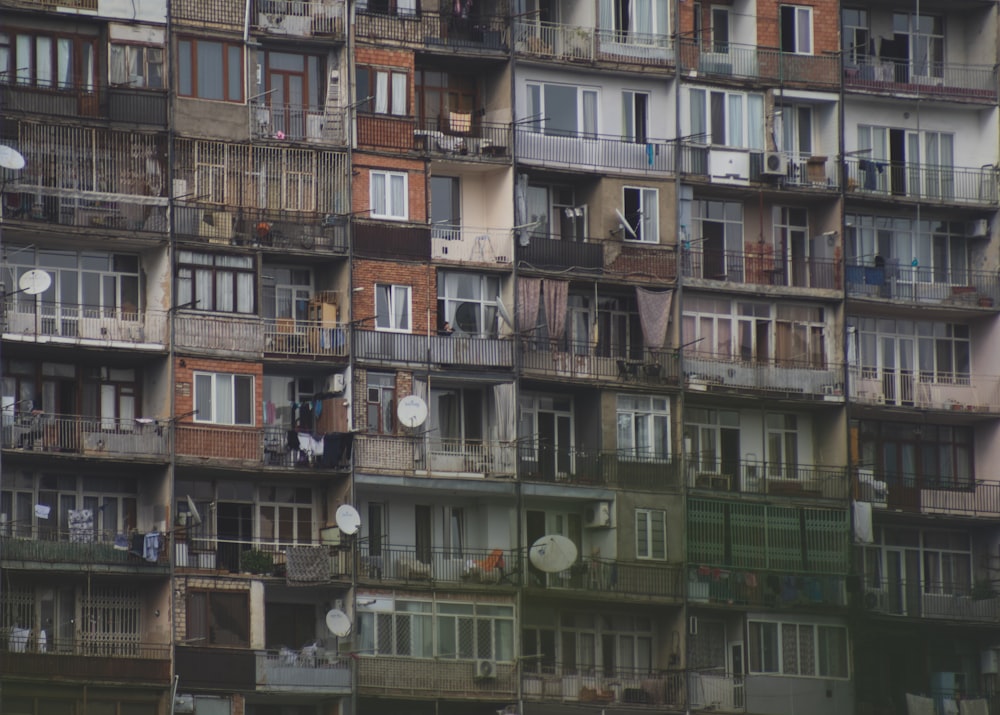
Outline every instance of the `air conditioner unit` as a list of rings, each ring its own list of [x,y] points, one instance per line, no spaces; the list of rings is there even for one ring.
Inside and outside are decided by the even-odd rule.
[[[593,503],[586,508],[584,518],[584,526],[587,528],[602,528],[610,526],[611,518],[611,507],[610,502],[603,501]]]
[[[192,695],[188,694],[177,694],[174,699],[173,713],[194,713],[195,709],[194,699]]]
[[[966,229],[967,235],[970,237],[989,237],[989,221],[986,219],[979,219],[968,222]]]
[[[491,680],[496,678],[496,661],[485,659],[479,659],[475,661],[475,678],[482,680]]]
[[[765,152],[763,160],[762,175],[773,176],[783,176],[787,174],[788,165],[787,158],[782,152]]]
[[[343,373],[336,373],[327,377],[325,387],[326,392],[337,394],[343,393],[345,389],[345,379]]]

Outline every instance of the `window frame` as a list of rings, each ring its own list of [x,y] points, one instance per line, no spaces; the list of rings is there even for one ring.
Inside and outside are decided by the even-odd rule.
[[[369,170],[369,217],[376,219],[398,221],[409,221],[408,202],[408,172],[404,172],[384,170]],[[392,186],[393,180],[401,177],[403,184],[402,190],[403,200],[403,205],[399,207],[392,207]],[[384,211],[379,211],[376,207],[376,182],[383,184],[384,204]]]
[[[456,337],[466,336],[476,338],[495,338],[499,337],[498,318],[498,300],[501,288],[499,278],[494,274],[476,273],[472,274],[454,271],[442,271],[438,276],[438,330],[442,329],[445,322],[450,323]],[[479,331],[474,333],[464,332],[455,318],[455,313],[462,304],[470,303],[476,306]],[[463,275],[478,281],[477,297],[461,297],[457,295],[457,284]],[[495,282],[495,293],[491,296],[488,291]]]
[[[108,82],[112,86],[156,90],[165,90],[165,77],[164,73],[165,55],[164,48],[160,45],[118,41],[108,43]],[[120,47],[125,54],[124,59],[124,68],[128,68],[132,64],[129,60],[131,53],[141,52],[139,63],[142,73],[143,84],[139,85],[134,84],[127,79],[123,82],[117,82],[113,81],[114,72],[113,68],[115,47]],[[150,76],[149,67],[159,65],[159,86],[150,86],[149,80]],[[160,53],[159,62],[151,61],[149,55],[152,50]]]
[[[62,32],[49,32],[28,28],[4,28],[0,33],[0,44],[7,47],[7,66],[0,65],[0,84],[12,85],[57,91],[80,91],[95,92],[97,88],[98,60],[98,37]],[[50,43],[51,78],[40,81],[38,75],[38,38],[43,38]],[[67,64],[70,79],[68,83],[59,80],[59,45],[64,39],[70,42]],[[19,37],[27,37],[30,44],[28,65],[20,66],[18,46]],[[88,45],[90,50],[89,77],[83,75],[86,68],[86,54],[84,50]]]
[[[250,643],[250,608],[248,591],[216,591],[205,589],[192,589],[187,592],[186,597],[187,606],[185,610],[185,635],[187,639],[200,645],[230,647],[248,647]],[[232,642],[221,642],[214,640],[214,636],[218,634],[218,629],[212,627],[212,598],[234,600],[240,598],[244,607],[243,612],[245,616],[243,624],[245,630],[243,634],[235,634],[236,636],[245,635],[243,639]],[[205,630],[202,634],[192,623],[192,616],[200,610]],[[239,612],[235,611],[231,606],[226,609],[235,621]],[[201,604],[195,602],[203,600]]]
[[[412,287],[408,285],[385,283],[375,283],[373,288],[375,295],[375,329],[379,331],[405,333],[411,333],[413,329],[412,294]],[[406,327],[399,327],[396,323],[396,310],[394,309],[395,301],[400,299],[396,296],[399,291],[405,292],[406,308]],[[389,313],[386,317],[388,324],[382,324],[382,319],[378,314],[379,291],[388,287],[387,306]]]
[[[667,511],[662,509],[635,508],[635,517],[636,560],[666,561],[668,556],[667,519]],[[654,537],[656,528],[655,522],[658,518],[661,522],[660,527],[662,531],[662,543]],[[644,532],[645,538],[641,538]]]
[[[257,268],[254,260],[250,257],[210,253],[199,251],[180,250],[177,255],[176,264],[177,296],[178,304],[188,310],[252,316],[256,314],[257,304]],[[232,310],[225,310],[218,307],[220,291],[219,278],[221,274],[231,275],[232,285]],[[198,293],[197,271],[211,271],[211,295],[206,297]],[[240,300],[240,276],[250,276],[250,305],[243,305]],[[248,264],[240,266],[224,265],[225,261],[231,261],[238,258],[248,258]],[[200,255],[206,262],[199,263],[195,260]],[[207,298],[208,306],[203,305]]]
[[[636,236],[634,239],[628,231],[624,231],[623,240],[649,244],[659,244],[659,188],[625,185],[622,189],[622,212]],[[636,192],[638,212],[634,222],[627,209],[630,203],[628,199],[629,192]],[[650,199],[652,199],[653,210],[651,211],[647,208],[650,204]]]
[[[616,399],[617,437],[617,450],[620,458],[641,460],[648,459],[670,459],[671,453],[670,404],[668,398],[648,395],[627,395],[619,394]],[[646,423],[646,433],[650,438],[650,453],[642,453],[636,439],[637,431],[636,426],[641,421]],[[630,426],[631,444],[622,445],[622,423],[625,419]],[[665,429],[662,438],[662,444],[656,444],[661,440],[655,439],[659,433],[656,426],[661,420]],[[633,401],[632,405],[622,404],[625,400]],[[662,402],[662,408],[655,403]],[[639,404],[644,401],[645,405]]]
[[[241,104],[245,102],[246,92],[246,56],[243,44],[229,41],[187,36],[180,36],[177,42],[177,57],[176,64],[177,70],[176,91],[178,97],[211,101],[219,101]],[[199,45],[216,44],[220,46],[222,59],[221,77],[222,75],[221,97],[207,97],[201,95],[202,89],[198,87],[198,67],[200,52]],[[230,56],[233,49],[237,49],[239,56],[238,77],[231,76],[233,69],[230,65]],[[239,97],[231,97],[230,90],[238,86]],[[190,92],[184,91],[185,84],[189,86]]]
[[[698,87],[691,87],[687,89],[688,111],[688,133],[692,142],[703,145],[723,148],[740,149],[756,152],[765,150],[764,95],[758,92],[732,91],[720,88]],[[713,99],[716,95],[721,99],[722,115],[721,138],[716,137],[713,109]],[[751,136],[751,112],[759,112],[759,121],[760,133],[756,136]],[[736,128],[739,132],[739,138],[734,141]],[[730,116],[738,112],[740,116],[736,118]]]
[[[747,619],[747,672],[752,675],[770,675],[774,676],[849,680],[851,676],[850,635],[846,625],[788,620]],[[824,645],[821,641],[828,639],[832,631],[838,631],[843,634],[843,659],[834,673],[830,671],[829,653],[823,658]],[[812,672],[802,674],[803,648],[801,635],[804,629],[811,633],[812,659]],[[786,659],[784,637],[785,628],[795,628],[796,652]],[[786,672],[791,656],[795,661],[795,672]],[[773,638],[763,639],[765,628],[770,631]],[[768,645],[774,649],[773,653],[763,650]],[[822,666],[825,661],[827,665],[826,672]]]
[[[204,370],[193,370],[192,375],[192,405],[197,408],[199,404],[199,378],[209,377],[210,381],[210,398],[211,416],[207,420],[197,409],[192,416],[193,421],[197,423],[223,426],[244,427],[254,427],[256,423],[255,398],[255,376],[243,373],[212,372]],[[231,407],[232,421],[221,421],[218,408],[220,379],[230,381]],[[249,410],[249,422],[240,422],[238,417],[241,398],[237,392],[242,389],[248,390],[249,394],[242,397],[247,403]]]
[[[601,117],[601,95],[599,87],[538,80],[533,80],[525,83],[527,115],[524,125],[530,132],[556,137],[595,139],[600,135]],[[546,87],[576,90],[576,127],[572,132],[562,129],[550,128],[548,124],[550,120],[546,111]],[[588,127],[587,105],[591,100],[593,104],[593,113],[594,127]]]
[[[355,78],[357,93],[362,101],[358,106],[360,113],[404,118],[410,116],[410,73],[406,67],[392,67],[369,65],[360,65],[355,68]],[[379,75],[385,75],[385,96],[384,109],[380,109],[381,97],[379,90]],[[402,78],[403,95],[400,99],[397,83],[398,78]]]
[[[779,8],[779,31],[781,35],[781,52],[802,55],[813,55],[815,51],[813,7],[809,6],[782,4]],[[795,30],[791,38],[787,37],[785,32],[786,22]],[[799,35],[804,28],[803,20],[808,28],[808,37],[804,38]],[[785,20],[787,15],[791,15],[790,21]],[[792,48],[794,49],[786,49],[786,45]]]

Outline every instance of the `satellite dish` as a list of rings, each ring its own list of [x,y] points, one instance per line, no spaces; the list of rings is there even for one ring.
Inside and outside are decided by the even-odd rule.
[[[21,291],[29,295],[36,295],[45,292],[51,286],[52,280],[51,276],[48,272],[38,269],[32,269],[21,275],[18,281],[18,285]]]
[[[352,629],[352,625],[350,617],[341,610],[334,608],[327,612],[325,619],[326,625],[329,631],[334,635],[338,637],[344,637],[350,634]]]
[[[342,533],[349,536],[356,534],[360,526],[361,521],[360,516],[356,509],[351,504],[343,504],[335,511],[335,519],[338,527]]]
[[[0,145],[0,168],[11,170],[21,170],[25,165],[25,158],[16,150],[8,146]]]
[[[397,406],[397,416],[401,423],[408,427],[413,428],[421,425],[425,422],[428,413],[427,406],[423,399],[416,395],[408,395],[400,400]]]
[[[202,524],[202,518],[198,509],[194,501],[189,494],[186,496],[191,522],[193,525],[197,526]]]
[[[622,230],[626,232],[634,239],[638,238],[636,233],[621,211],[615,207],[615,213],[619,220],[621,225]]]
[[[469,333],[474,335],[479,333],[477,304],[470,302],[463,302],[455,309],[454,316],[454,321],[456,325],[462,332]]]
[[[545,573],[554,573],[563,571],[571,566],[576,561],[578,554],[575,544],[569,538],[555,534],[544,536],[535,541],[529,550],[529,559],[532,565]]]

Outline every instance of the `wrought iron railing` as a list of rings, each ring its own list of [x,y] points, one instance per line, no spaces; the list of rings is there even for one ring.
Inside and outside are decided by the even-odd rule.
[[[509,368],[513,366],[514,342],[507,338],[478,337],[465,334],[437,335],[357,329],[353,330],[353,351],[356,359],[397,362],[412,364],[458,365],[499,368]]]
[[[689,456],[685,468],[688,486],[694,489],[787,497],[820,498],[824,499],[843,500],[847,498],[849,487],[847,468],[823,465],[793,464],[755,460],[737,460],[730,463],[721,460],[714,454]]]
[[[750,358],[746,359],[706,352],[686,351],[684,355],[685,385],[687,389],[701,391],[724,389],[732,389],[776,393],[812,399],[824,399],[842,401],[844,393],[844,373],[842,365],[823,361],[780,360],[768,361]]]
[[[677,351],[668,349],[656,350],[636,346],[632,347],[611,345],[600,343],[544,339],[527,337],[522,340],[520,346],[522,365],[526,372],[571,378],[608,380],[616,382],[655,385],[677,385],[679,381],[679,364]]]
[[[946,204],[995,205],[1000,199],[997,170],[992,164],[977,168],[895,161],[866,157],[850,156],[845,159],[846,185],[848,192],[899,199],[904,198]]]
[[[692,38],[684,38],[680,42],[681,69],[713,77],[730,77],[740,79],[756,79],[813,85],[836,86],[840,83],[839,54],[834,53],[809,55],[785,52],[778,49],[728,42],[705,42]]]
[[[297,650],[282,649],[278,651],[257,651],[256,656],[256,675],[258,690],[271,690],[280,691],[292,688],[308,691],[348,691],[351,686],[351,659],[346,656],[342,658],[336,653],[313,645]]]
[[[253,0],[251,22],[260,33],[285,37],[323,37],[336,40],[346,38],[347,14],[347,3],[343,0],[308,1],[304,0]]]
[[[307,357],[346,357],[348,353],[348,325],[314,320],[301,320],[293,318],[274,318],[264,320],[264,350],[265,354]]]
[[[464,159],[509,161],[511,145],[511,125],[507,123],[485,122],[470,114],[453,114],[425,120],[415,120],[412,148],[419,152],[441,157]]]
[[[823,258],[800,258],[775,255],[773,245],[760,243],[757,248],[740,251],[715,250],[702,247],[694,250],[684,250],[681,261],[685,277],[746,284],[836,290],[842,289],[842,268],[838,260]]]
[[[558,447],[537,438],[527,437],[518,444],[519,477],[527,481],[602,486],[634,490],[667,491],[678,489],[681,483],[681,460],[676,456],[649,454],[633,450],[612,451],[590,450],[583,448]]]
[[[509,19],[505,16],[474,15],[466,18],[456,13],[397,10],[393,12],[378,12],[370,9],[357,9],[355,19],[356,36],[416,44],[429,51],[453,52],[465,50],[482,51],[502,51],[509,47]]]
[[[577,168],[601,171],[610,169],[626,172],[666,175],[673,172],[674,145],[670,140],[645,137],[637,138],[597,134],[556,132],[543,126],[544,120],[540,120],[537,127],[524,122],[517,126],[518,158],[532,164],[547,166]]]
[[[865,56],[843,57],[843,81],[846,88],[897,94],[912,93],[932,98],[995,101],[997,94],[997,80],[996,67],[991,65],[968,65],[948,62],[900,61]]]
[[[449,587],[470,586],[517,586],[520,581],[521,560],[517,551],[499,548],[488,549],[459,546],[448,548],[431,547],[420,549],[414,546],[392,545],[364,543],[360,546],[358,576],[361,580],[416,583],[432,583],[449,582]]]
[[[40,411],[19,411],[4,411],[1,431],[3,448],[41,452],[80,454],[93,457],[124,458],[165,459],[170,451],[171,428],[170,421],[141,418],[96,417],[45,413]]]
[[[517,666],[512,662],[497,662],[493,677],[486,678],[480,677],[476,660],[460,660],[448,658],[425,659],[379,654],[375,657],[360,656],[358,660],[358,689],[363,694],[382,694],[435,697],[445,694],[454,697],[487,698],[508,700],[516,694]]]
[[[857,259],[849,259],[846,271],[848,295],[854,297],[883,299],[908,302],[926,306],[932,304],[965,308],[994,308],[1000,306],[1000,276],[994,271],[984,271],[912,266],[902,266],[895,260],[885,262],[881,265],[866,265]]]
[[[885,475],[879,470],[868,468],[860,468],[856,471],[853,492],[853,499],[870,503],[875,506],[916,513],[945,515],[968,518],[995,518],[1000,512],[1000,482],[932,475]]]

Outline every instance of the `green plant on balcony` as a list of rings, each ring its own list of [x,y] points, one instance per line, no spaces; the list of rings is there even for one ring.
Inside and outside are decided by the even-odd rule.
[[[242,552],[240,559],[240,568],[241,572],[261,575],[273,573],[274,567],[274,560],[271,553],[255,549],[251,549],[246,551]]]

